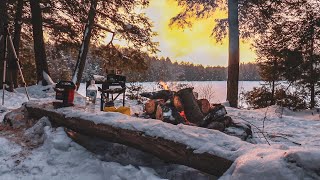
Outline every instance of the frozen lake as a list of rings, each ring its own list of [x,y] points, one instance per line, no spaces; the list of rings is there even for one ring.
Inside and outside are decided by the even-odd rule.
[[[183,81],[179,81],[181,82],[167,82],[169,89],[175,90],[179,89],[179,86],[188,84],[187,85],[187,86],[194,87],[194,91],[198,93],[199,94],[199,98],[205,98],[209,100],[210,102],[215,103],[222,103],[226,101],[227,91],[227,82],[225,81],[193,81],[189,82]],[[257,87],[261,85],[262,81],[240,81],[239,84],[239,94],[243,92],[249,91],[253,89],[253,87]],[[139,83],[144,87],[144,91],[152,91],[159,90],[157,82],[148,82],[146,83]],[[242,103],[241,101],[240,104]]]
[[[177,82],[167,82],[167,84],[170,90],[176,90],[181,89],[181,86],[186,87],[194,87],[194,91],[198,93],[199,94],[199,98],[204,98],[208,99],[211,103],[222,103],[226,101],[227,86],[227,82],[225,81],[190,81],[188,82],[184,81],[181,81]],[[240,81],[239,84],[239,94],[243,92],[249,91],[253,89],[253,87],[257,87],[261,85],[262,81]],[[144,92],[149,91],[155,91],[160,90],[158,82],[144,82],[142,83],[134,83],[136,84],[140,84],[143,86],[143,90]],[[85,96],[85,88],[84,84],[82,84],[78,92],[83,95]],[[240,101],[239,106],[244,105],[245,107],[245,102]],[[100,94],[98,92],[98,98],[100,98]],[[127,86],[131,86],[129,82]]]

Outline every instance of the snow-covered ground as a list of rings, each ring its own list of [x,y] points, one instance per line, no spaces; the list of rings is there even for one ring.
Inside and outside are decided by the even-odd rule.
[[[130,148],[121,145],[105,142],[104,151],[90,152],[70,139],[62,128],[53,128],[47,126],[42,129],[40,134],[43,140],[43,145],[33,149],[28,148],[22,144],[15,143],[0,133],[0,179],[159,179],[163,178],[176,179],[208,179],[213,178],[195,170],[182,166],[166,164],[161,161]],[[220,179],[320,179],[320,153],[319,149],[320,143],[320,114],[315,111],[294,112],[274,106],[268,108],[256,110],[243,110],[227,108],[228,113],[233,119],[250,123],[254,131],[253,144],[243,142],[245,146],[241,148],[234,154],[225,154],[235,161],[231,168]],[[5,92],[5,105],[1,107],[0,122],[9,110],[19,108],[27,99],[23,89],[19,89],[14,93]],[[55,94],[51,87],[33,86],[28,88],[32,100],[40,101],[52,100]],[[212,145],[214,145],[214,134],[220,133],[212,130],[195,131],[193,127],[178,126],[189,138],[213,132],[207,136],[213,139]],[[223,83],[219,85],[211,85],[214,89],[214,102],[223,102],[226,95],[218,94],[217,92],[225,91]],[[235,143],[231,144],[224,141],[237,142],[242,142],[232,137],[224,136],[223,141],[226,149],[235,147]],[[128,101],[128,105],[133,109],[132,113],[141,112],[142,107],[134,101]],[[218,152],[217,147],[206,146],[200,143],[191,145],[207,147],[201,151],[213,151]],[[123,119],[137,121],[138,119],[112,113],[114,119]],[[75,99],[78,105],[84,105],[84,99],[78,94]],[[246,84],[245,90],[249,90],[259,82]],[[144,87],[149,87],[148,91],[153,89],[152,83],[146,83]],[[169,130],[158,134],[170,136]],[[201,93],[200,89],[201,85],[196,85],[196,91]],[[84,95],[84,88],[81,87],[79,93]],[[180,141],[183,137],[176,137]],[[216,142],[222,142],[222,140],[216,140]]]

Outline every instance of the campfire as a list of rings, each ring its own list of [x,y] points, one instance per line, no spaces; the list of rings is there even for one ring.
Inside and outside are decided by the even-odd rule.
[[[184,124],[203,127],[223,131],[232,124],[232,119],[228,116],[226,116],[227,112],[224,106],[220,104],[214,104],[210,103],[207,99],[197,99],[194,92],[193,93],[193,88],[185,88],[178,91],[172,91],[166,83],[162,81],[158,82],[163,88],[163,90],[152,92],[142,93],[141,96],[149,98],[149,100],[145,104],[144,112],[145,110],[145,117],[150,118],[157,119],[169,123],[177,125],[178,124]]]

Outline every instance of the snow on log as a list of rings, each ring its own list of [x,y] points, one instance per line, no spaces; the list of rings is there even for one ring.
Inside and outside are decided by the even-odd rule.
[[[253,146],[249,143],[242,141],[238,138],[226,135],[218,131],[196,127],[181,125],[173,125],[156,120],[135,118],[117,113],[96,112],[94,113],[84,112],[84,109],[80,107],[71,107],[58,109],[54,109],[52,103],[42,104],[38,102],[31,101],[25,105],[31,118],[40,118],[44,116],[49,118],[53,125],[62,126],[70,129],[74,131],[85,135],[99,137],[105,140],[122,144],[150,153],[166,161],[191,167],[216,176],[221,176],[231,165],[235,159],[241,155]]]

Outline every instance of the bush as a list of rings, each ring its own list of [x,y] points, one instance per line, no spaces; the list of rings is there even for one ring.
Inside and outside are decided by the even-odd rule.
[[[140,100],[141,98],[140,94],[143,88],[143,86],[141,84],[137,83],[130,83],[127,87],[127,97],[131,100]]]
[[[245,100],[249,105],[255,109],[262,108],[269,106],[270,106],[271,102],[272,95],[270,90],[264,86],[260,87],[254,87],[254,89],[243,94]]]
[[[305,109],[307,108],[307,104],[303,97],[300,96],[299,93],[295,92],[294,93],[286,91],[284,88],[280,88],[276,89],[274,97],[276,105],[289,108],[290,109],[295,111],[298,110]],[[262,108],[264,108],[271,105],[272,94],[270,89],[264,86],[256,88],[256,87],[251,91],[244,93],[244,98],[248,104],[250,106],[255,109]]]

